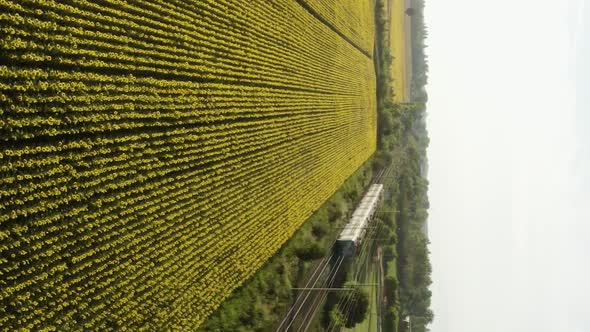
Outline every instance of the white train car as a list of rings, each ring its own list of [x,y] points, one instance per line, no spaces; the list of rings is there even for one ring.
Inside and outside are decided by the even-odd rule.
[[[383,184],[373,184],[369,189],[354,212],[349,222],[342,231],[336,243],[336,247],[341,255],[350,257],[354,256],[361,244],[369,224],[377,210],[378,205],[383,198]]]

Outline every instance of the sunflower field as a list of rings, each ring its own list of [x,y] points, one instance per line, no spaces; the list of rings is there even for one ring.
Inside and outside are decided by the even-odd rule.
[[[372,57],[373,19],[369,1],[206,0],[196,1],[168,0],[0,0],[0,330],[191,330],[199,326],[231,292],[256,272],[318,207],[374,152],[376,143],[375,75]]]

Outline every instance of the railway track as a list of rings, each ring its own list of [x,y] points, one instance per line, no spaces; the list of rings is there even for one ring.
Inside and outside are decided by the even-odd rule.
[[[297,292],[296,299],[275,331],[278,332],[303,332],[307,331],[323,304],[331,287],[340,268],[344,259],[343,257],[336,255],[334,249],[335,239],[330,246],[331,255],[322,259],[319,261],[306,281],[304,287],[296,288]],[[392,171],[393,166],[389,164],[387,168],[382,168],[373,179],[371,184],[376,184],[389,177]],[[373,235],[378,231],[373,228]],[[371,239],[371,236],[366,237]]]

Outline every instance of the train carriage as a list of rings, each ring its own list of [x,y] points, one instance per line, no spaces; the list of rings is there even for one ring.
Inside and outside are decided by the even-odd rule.
[[[357,207],[347,225],[345,226],[336,242],[336,250],[343,256],[351,257],[355,255],[363,240],[368,226],[376,213],[378,205],[383,198],[383,184],[373,184],[369,189]]]

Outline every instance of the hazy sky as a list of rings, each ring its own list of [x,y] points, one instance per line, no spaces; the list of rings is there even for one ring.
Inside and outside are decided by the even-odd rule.
[[[590,1],[584,6],[584,0],[520,0],[516,1],[462,0],[449,1],[427,0],[426,17],[428,27],[429,83],[428,123],[431,142],[429,150],[431,260],[433,264],[433,307],[436,317],[431,329],[436,332],[497,332],[528,331],[535,332],[590,331]]]

